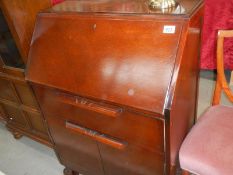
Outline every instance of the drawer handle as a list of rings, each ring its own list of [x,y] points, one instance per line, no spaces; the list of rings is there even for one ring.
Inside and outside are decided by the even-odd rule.
[[[69,129],[70,129],[79,133],[90,137],[94,139],[99,142],[103,143],[118,149],[122,149],[121,150],[125,148],[126,147],[126,143],[125,143],[118,141],[115,139],[105,135],[93,130],[80,126],[76,124],[74,124],[68,121],[66,121],[66,128]]]
[[[122,109],[120,108],[113,107],[109,105],[110,106],[102,106],[102,105],[90,100],[85,99],[80,97],[74,96],[70,96],[65,94],[59,93],[60,100],[64,103],[64,102],[68,104],[76,106],[80,108],[92,111],[103,114],[109,116],[113,117],[117,117],[122,111]]]

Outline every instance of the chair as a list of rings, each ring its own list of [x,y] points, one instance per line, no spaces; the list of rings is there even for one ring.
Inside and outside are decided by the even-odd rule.
[[[233,94],[230,89],[227,83],[224,73],[223,52],[224,38],[233,37],[233,30],[221,30],[218,32],[217,51],[217,79],[214,94],[212,105],[201,117],[194,126],[189,133],[185,139],[181,147],[179,154],[180,165],[182,170],[182,175],[188,175],[192,173],[198,175],[233,175],[233,107],[221,105],[219,105],[220,101],[221,94],[222,90],[227,96],[230,101],[233,102]]]

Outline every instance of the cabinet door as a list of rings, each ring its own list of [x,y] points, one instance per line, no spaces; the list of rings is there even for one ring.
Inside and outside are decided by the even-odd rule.
[[[31,127],[32,132],[37,135],[47,140],[49,140],[48,132],[45,125],[45,121],[43,119],[42,115],[38,112],[32,112],[32,111],[30,112],[26,111],[24,112],[27,117],[29,120]]]
[[[46,118],[50,127],[50,132],[54,141],[55,145],[55,149],[57,152],[59,157],[62,164],[71,169],[81,173],[81,174],[88,175],[104,175],[100,156],[98,146],[95,140],[92,139],[79,133],[66,128],[66,121],[62,119],[59,119],[55,117],[51,117],[47,115]]]
[[[14,102],[18,102],[17,96],[14,90],[13,84],[9,81],[4,79],[0,79],[0,98],[6,100],[12,101]]]
[[[38,105],[33,93],[30,87],[27,83],[23,82],[19,83],[14,83],[14,85],[21,100],[24,105],[34,108],[38,109]]]
[[[158,153],[147,150],[147,149],[128,144],[124,149],[118,149],[105,144],[99,143],[99,147],[101,156],[102,159],[105,172],[106,175],[160,175],[164,174],[164,154],[162,153]]]
[[[1,104],[8,119],[8,124],[23,128],[24,129],[28,129],[28,124],[24,114],[19,108],[18,110],[18,107],[11,105],[5,104]]]

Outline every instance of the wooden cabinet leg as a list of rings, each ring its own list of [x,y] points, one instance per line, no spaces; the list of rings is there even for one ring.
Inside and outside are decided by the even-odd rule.
[[[63,174],[66,175],[79,175],[79,173],[77,172],[75,172],[68,168],[66,168],[63,170]]]
[[[16,131],[12,131],[12,133],[15,139],[20,139],[23,135],[20,133]]]
[[[170,175],[176,175],[176,170],[177,170],[176,166],[172,165],[170,167]]]

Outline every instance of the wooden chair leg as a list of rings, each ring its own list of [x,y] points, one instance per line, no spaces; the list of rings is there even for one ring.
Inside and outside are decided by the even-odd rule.
[[[182,175],[191,175],[188,171],[182,170]]]
[[[219,76],[217,76],[217,79],[215,87],[214,94],[212,102],[212,105],[218,105],[219,104],[221,99],[221,95],[222,89],[220,83]]]

